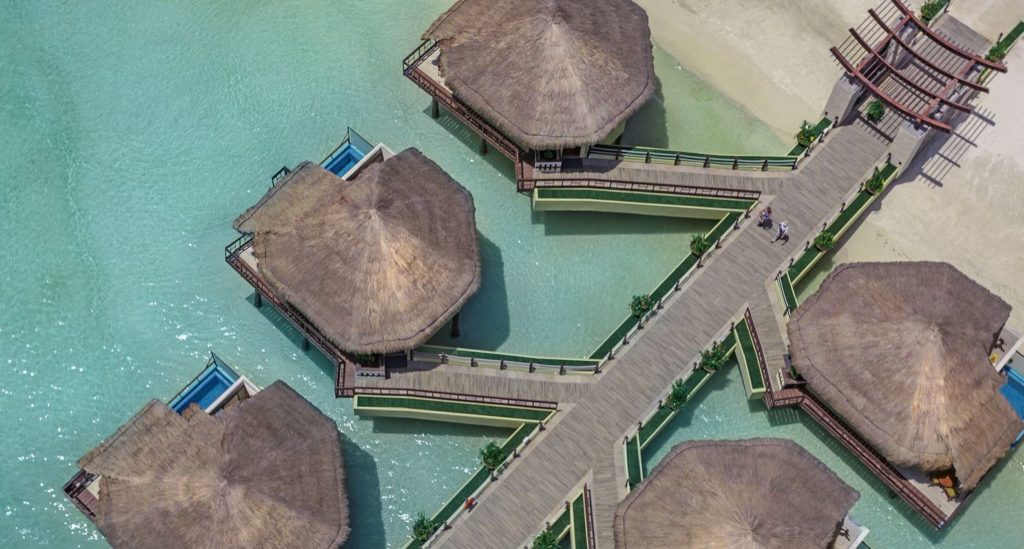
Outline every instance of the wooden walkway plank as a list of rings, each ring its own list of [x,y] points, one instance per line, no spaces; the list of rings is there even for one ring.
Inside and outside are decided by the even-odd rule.
[[[745,304],[764,298],[766,281],[772,278],[797,245],[816,234],[821,222],[861,181],[880,159],[888,143],[861,125],[834,129],[828,140],[783,187],[772,203],[778,219],[789,222],[792,239],[788,244],[771,243],[772,234],[759,229],[748,220],[741,231],[695,276],[691,285],[678,298],[670,302],[646,328],[589,387],[587,394],[522,459],[522,463],[499,480],[494,490],[483,496],[474,512],[440,539],[441,546],[459,548],[518,547],[536,532],[548,514],[592,468],[603,480],[595,484],[595,522],[601,547],[610,547],[613,506],[607,499],[614,489],[614,473],[604,474],[604,467],[613,467],[612,448],[621,449],[622,439],[676,377],[688,370],[700,352]]]

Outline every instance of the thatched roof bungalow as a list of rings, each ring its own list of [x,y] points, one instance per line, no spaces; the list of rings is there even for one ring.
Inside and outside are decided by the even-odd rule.
[[[682,443],[672,450],[643,482],[635,488],[616,510],[614,527],[616,549],[738,548],[825,548],[835,540],[847,514],[859,498],[859,493],[839,479],[831,470],[794,442],[783,439],[751,439],[735,441],[697,441]]]
[[[410,350],[422,344],[450,319],[479,288],[481,271],[472,195],[417,149],[410,148],[381,162],[369,164],[350,180],[342,180],[318,165],[306,162],[272,187],[262,199],[234,222],[236,230],[253,234],[253,250],[259,275],[279,298],[295,308],[326,337],[346,352],[362,354],[380,354]]]
[[[527,151],[560,150],[596,144],[609,137],[652,96],[655,86],[652,47],[646,12],[631,0],[522,0],[514,2],[494,2],[490,0],[459,0],[430,26],[422,38],[437,40],[440,48],[439,69],[441,78],[454,95]]]
[[[840,266],[828,276],[818,291],[795,311],[788,327],[794,369],[807,380],[809,390],[841,417],[892,464],[929,473],[954,469],[962,490],[972,490],[991,467],[1007,452],[1023,424],[999,390],[1003,380],[989,363],[989,355],[1009,315],[1010,305],[946,263],[852,263]]]
[[[233,547],[289,547],[334,548],[344,542],[350,532],[341,439],[335,423],[280,380],[254,396],[215,415],[195,412],[187,419],[156,399],[148,403],[113,435],[78,461],[86,472],[100,476],[98,502],[94,508],[96,525],[113,547],[137,548],[178,547],[212,548]]]

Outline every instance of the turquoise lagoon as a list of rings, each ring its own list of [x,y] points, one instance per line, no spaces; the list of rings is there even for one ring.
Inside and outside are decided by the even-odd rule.
[[[202,367],[210,350],[261,385],[283,378],[336,421],[345,436],[353,525],[350,547],[401,546],[416,512],[433,512],[476,468],[478,447],[507,434],[501,430],[398,420],[366,421],[353,416],[350,401],[333,399],[331,367],[320,355],[299,350],[299,335],[269,307],[252,308],[250,288],[222,261],[223,246],[234,238],[231,219],[263,194],[273,171],[329,152],[349,126],[395,149],[418,146],[474,193],[485,268],[483,289],[466,308],[461,345],[547,355],[586,355],[623,318],[629,296],[652,288],[682,257],[691,233],[707,229],[707,223],[607,215],[531,213],[528,199],[514,192],[509,165],[495,155],[479,157],[470,133],[446,119],[434,122],[426,114],[428,98],[400,74],[400,61],[450,0],[162,2],[0,2],[0,232],[0,292],[5,306],[0,310],[0,433],[0,547],[103,547],[102,536],[61,496],[60,486],[76,469],[74,461],[120,425],[150,397],[169,398]],[[663,54],[656,55],[664,108],[645,113],[645,139],[692,150],[775,153],[788,148],[747,114],[722,99]],[[1020,486],[1020,472],[1007,465],[999,476],[1016,475],[1007,482]],[[969,538],[975,526],[965,519],[955,533]],[[755,128],[744,135],[722,134],[726,127]],[[994,514],[1009,523],[1005,509]]]

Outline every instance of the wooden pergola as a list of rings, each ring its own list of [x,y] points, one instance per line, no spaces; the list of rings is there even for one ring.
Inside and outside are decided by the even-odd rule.
[[[901,0],[890,0],[877,9],[868,10],[869,18],[857,28],[850,28],[850,37],[841,46],[831,48],[831,52],[849,77],[863,85],[873,96],[911,121],[949,133],[952,129],[945,116],[951,109],[969,114],[973,109],[965,102],[971,93],[988,91],[981,81],[987,70],[1007,72],[1003,63],[989,61],[951,36],[945,35],[925,24]]]

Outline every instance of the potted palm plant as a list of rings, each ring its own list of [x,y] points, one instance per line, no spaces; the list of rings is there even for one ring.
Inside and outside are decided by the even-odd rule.
[[[701,353],[700,365],[701,369],[710,374],[718,370],[727,359],[726,350],[721,342],[715,342],[710,349],[703,350]]]
[[[814,245],[821,253],[833,249],[837,241],[834,233],[827,231],[823,231],[817,235],[814,240]]]
[[[500,466],[504,460],[504,456],[501,447],[494,442],[490,442],[480,450],[481,463],[490,471],[492,480],[496,479],[494,472]]]
[[[886,112],[886,108],[882,102],[878,100],[874,100],[869,103],[865,113],[866,117],[869,121],[877,123],[883,118]]]
[[[681,380],[676,380],[673,384],[672,389],[667,399],[667,404],[672,410],[677,411],[684,405],[688,398],[688,397],[684,382]]]
[[[557,538],[556,534],[549,529],[547,529],[535,538],[531,546],[531,549],[559,549],[559,541]]]
[[[416,541],[425,542],[429,540],[439,526],[437,522],[431,518],[426,517],[423,513],[419,513],[414,521],[412,530],[413,532],[412,536]]]
[[[805,120],[800,124],[800,129],[796,135],[796,139],[798,144],[806,148],[812,143],[815,137],[813,133],[813,127],[811,123]]]
[[[881,172],[877,166],[874,170],[873,174],[865,184],[865,191],[872,195],[876,195],[882,191],[884,187],[884,180]]]
[[[700,257],[710,249],[711,243],[705,235],[701,234],[697,234],[692,237],[690,243],[690,250],[695,256]]]
[[[643,294],[645,295],[634,295],[629,306],[631,314],[638,319],[642,319],[644,315],[645,315],[653,309],[653,301],[650,295]]]

